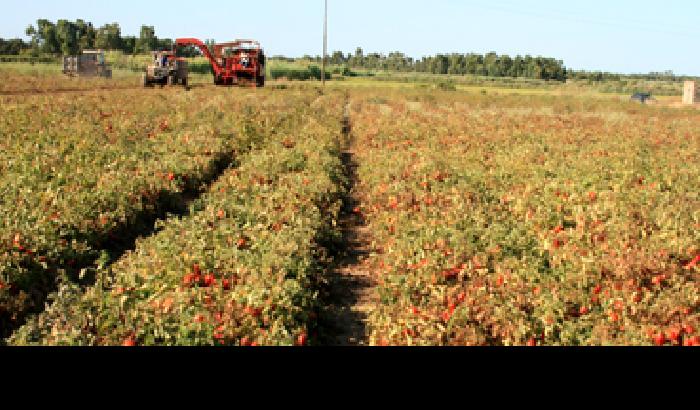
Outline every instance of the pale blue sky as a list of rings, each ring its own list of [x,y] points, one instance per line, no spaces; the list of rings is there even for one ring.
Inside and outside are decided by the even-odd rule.
[[[402,51],[414,57],[451,52],[488,52],[541,55],[562,59],[569,68],[623,72],[641,72],[673,70],[677,74],[700,75],[700,3],[696,0],[593,0],[574,2],[547,0],[329,0],[329,49],[349,52],[360,46],[367,52]],[[123,0],[108,2],[89,0],[3,0],[0,18],[0,37],[23,37],[26,26],[40,18],[54,20],[83,18],[99,26],[108,22],[120,22],[123,35],[137,35],[141,24],[155,25],[158,37],[187,37],[212,38],[222,41],[238,38],[252,38],[260,40],[269,55],[286,55],[321,54],[323,0],[206,1],[202,3],[190,0],[148,1]]]

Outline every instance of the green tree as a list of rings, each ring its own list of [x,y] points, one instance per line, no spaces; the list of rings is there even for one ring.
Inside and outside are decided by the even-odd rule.
[[[95,48],[96,31],[92,23],[86,22],[79,18],[76,22],[79,48],[80,50],[91,49]]]
[[[122,42],[121,49],[125,54],[135,54],[137,39],[135,36],[126,36],[122,38]]]
[[[51,21],[44,19],[38,19],[35,27],[30,25],[25,32],[27,35],[31,37],[31,44],[33,49],[38,52],[50,54],[59,54],[61,51],[60,43],[57,37],[56,26]]]
[[[76,24],[67,20],[61,20],[56,23],[56,38],[60,45],[60,49],[63,55],[75,55],[78,53],[79,49],[78,28]]]
[[[151,26],[142,25],[140,32],[140,35],[136,43],[135,53],[147,53],[155,50],[158,46],[158,40],[155,34],[155,28]]]
[[[111,50],[122,50],[122,44],[121,29],[119,23],[113,23],[111,24],[106,24],[98,29],[96,34],[95,45],[96,48]]]

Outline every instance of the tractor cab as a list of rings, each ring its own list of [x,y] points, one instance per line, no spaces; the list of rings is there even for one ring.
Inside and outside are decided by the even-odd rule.
[[[151,63],[147,68],[143,76],[143,82],[144,86],[149,86],[157,84],[162,85],[172,85],[181,84],[187,88],[188,72],[188,62],[183,58],[178,58],[173,51],[155,51],[151,53],[152,58]]]

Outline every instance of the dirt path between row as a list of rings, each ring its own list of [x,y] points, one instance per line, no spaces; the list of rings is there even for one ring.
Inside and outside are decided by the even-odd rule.
[[[322,317],[324,333],[321,338],[321,344],[329,346],[369,346],[369,340],[366,328],[366,322],[369,311],[373,305],[374,285],[370,272],[364,267],[364,262],[371,252],[371,235],[361,214],[354,211],[360,205],[356,189],[358,183],[357,164],[355,160],[355,142],[352,134],[350,118],[350,106],[346,105],[344,125],[345,147],[342,158],[346,174],[350,184],[348,193],[345,199],[339,223],[343,238],[341,248],[337,250],[336,261],[330,272],[327,302]]]

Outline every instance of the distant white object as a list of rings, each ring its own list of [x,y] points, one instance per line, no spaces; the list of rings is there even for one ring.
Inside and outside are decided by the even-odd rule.
[[[695,102],[700,102],[700,88],[698,88],[695,81],[685,81],[684,85],[683,104],[690,105],[697,103]]]

